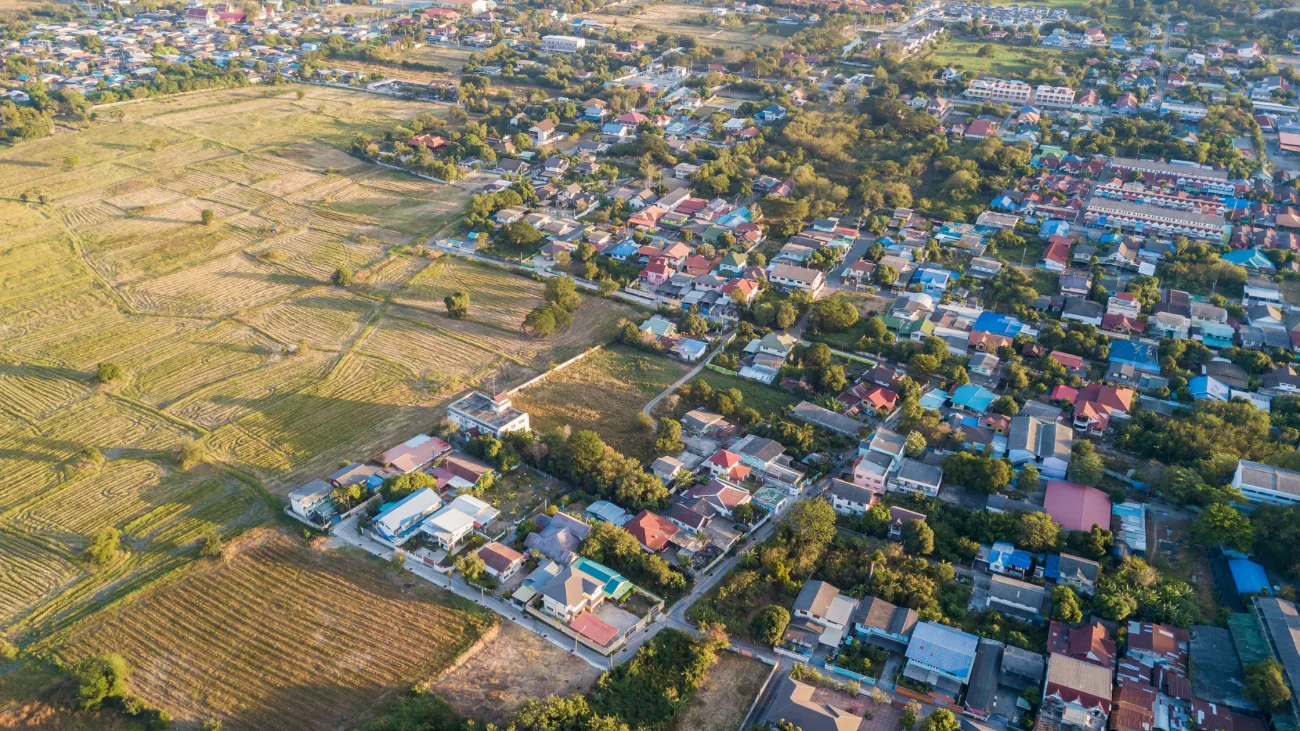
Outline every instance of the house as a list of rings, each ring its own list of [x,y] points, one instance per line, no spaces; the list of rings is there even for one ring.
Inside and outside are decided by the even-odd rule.
[[[384,506],[371,522],[374,532],[384,541],[395,546],[400,546],[412,537],[419,529],[424,520],[437,511],[441,504],[441,500],[436,492],[428,488],[422,488],[400,500]]]
[[[529,128],[529,134],[537,145],[544,145],[550,142],[556,131],[556,124],[547,118]]]
[[[606,522],[622,527],[632,520],[633,516],[617,505],[607,500],[597,500],[588,506],[584,512],[596,520]]]
[[[449,552],[455,551],[465,539],[471,535],[475,528],[475,521],[473,516],[465,512],[455,505],[448,504],[426,519],[421,526],[420,530],[435,540],[438,545]]]
[[[290,508],[295,515],[317,524],[322,524],[329,514],[335,510],[331,497],[334,486],[325,480],[315,479],[289,493]]]
[[[828,629],[843,631],[849,624],[857,602],[851,598],[840,594],[839,590],[828,582],[811,580],[805,582],[792,606],[794,617],[809,621]],[[834,646],[839,646],[837,641]]]
[[[968,370],[972,373],[988,377],[992,377],[998,371],[1000,360],[995,354],[986,353],[976,353],[971,356],[968,366]]]
[[[903,671],[904,677],[929,685],[936,693],[955,698],[969,681],[978,644],[978,637],[947,626],[931,622],[919,622],[915,627],[906,652],[907,661]]]
[[[886,491],[886,482],[889,475],[893,470],[896,457],[877,451],[869,450],[864,454],[860,454],[854,461],[852,467],[852,484],[860,488],[864,488],[873,492],[882,493]]]
[[[542,609],[549,615],[565,621],[571,621],[577,614],[596,608],[605,600],[604,584],[575,566],[565,566],[550,582],[540,588],[539,593],[542,598]]]
[[[764,721],[773,728],[784,721],[803,731],[855,731],[863,721],[863,717],[829,704],[812,700],[818,687],[785,676],[774,692],[769,706],[764,716]]]
[[[737,482],[743,481],[751,472],[753,468],[743,463],[739,455],[725,449],[719,449],[706,461],[706,466],[713,477]]]
[[[900,540],[903,526],[912,521],[918,521],[925,522],[927,515],[896,506],[890,506],[890,526],[888,536],[891,540]]]
[[[1285,469],[1247,460],[1240,460],[1235,471],[1231,484],[1235,488],[1241,491],[1249,502],[1279,505],[1290,505],[1300,503],[1300,472]]]
[[[997,395],[985,387],[975,384],[968,383],[956,388],[949,400],[952,407],[975,414],[984,414],[996,399]]]
[[[1111,502],[1106,493],[1091,487],[1061,480],[1048,480],[1044,510],[1054,521],[1068,530],[1088,532],[1095,524],[1105,530],[1110,530]]]
[[[772,266],[769,273],[769,280],[772,284],[785,289],[795,289],[808,292],[815,296],[819,293],[825,283],[825,275],[822,271],[782,263]]]
[[[914,609],[896,606],[877,597],[864,597],[858,604],[851,619],[851,627],[854,634],[865,639],[869,643],[893,652],[905,653],[918,621],[918,613]]]
[[[1049,611],[1051,603],[1049,591],[1044,587],[1002,575],[992,575],[987,604],[989,609],[1032,621],[1040,619]]]
[[[543,513],[532,518],[539,527],[538,531],[529,534],[525,540],[525,548],[536,549],[549,559],[565,564],[569,563],[577,554],[590,529],[589,525],[564,513],[557,513],[553,516],[548,516]]]
[[[1098,562],[1070,554],[1062,553],[1058,558],[1056,583],[1069,586],[1078,593],[1085,596],[1092,596],[1095,592],[1095,585],[1100,573],[1100,567]]]
[[[451,445],[441,439],[422,434],[414,437],[401,444],[386,451],[375,460],[387,470],[401,474],[405,474],[416,471],[451,450]]]
[[[1070,320],[1093,326],[1100,327],[1102,323],[1103,307],[1099,303],[1076,297],[1065,297],[1061,318],[1065,320]]]
[[[1112,683],[1110,670],[1064,655],[1052,653],[1049,658],[1043,702],[1040,712],[1040,723],[1043,718],[1062,724],[1068,720],[1069,726],[1088,731],[1101,731],[1105,730],[1112,703]]]
[[[733,452],[740,457],[742,463],[754,470],[763,471],[776,464],[778,459],[784,454],[785,449],[779,442],[755,435],[748,435],[731,447]]]
[[[1015,468],[1033,461],[1044,476],[1057,479],[1064,479],[1071,457],[1073,437],[1069,427],[1058,422],[1052,422],[1032,416],[1017,416],[1012,418],[1008,436],[1008,457]]]
[[[1009,645],[1004,648],[1002,662],[998,675],[998,684],[1019,691],[1032,687],[1037,687],[1041,684],[1045,670],[1046,660],[1042,655]]]
[[[478,552],[479,558],[484,562],[485,572],[500,582],[505,582],[515,575],[524,564],[525,556],[521,553],[497,542],[485,544]]]
[[[1073,425],[1076,430],[1090,433],[1099,436],[1105,434],[1112,418],[1127,419],[1132,408],[1135,395],[1134,389],[1097,384],[1091,384],[1079,390],[1074,402]]]
[[[498,437],[513,431],[528,431],[530,427],[529,416],[527,412],[514,408],[509,395],[505,393],[492,397],[477,391],[471,391],[448,406],[446,412],[448,420],[464,432],[476,431]]]
[[[940,466],[927,464],[918,460],[903,458],[899,463],[898,469],[888,483],[888,489],[892,492],[910,492],[919,493],[929,497],[935,497],[938,493],[942,482],[943,470]]]
[[[1109,352],[1108,361],[1113,364],[1117,363],[1130,365],[1139,371],[1157,376],[1160,372],[1158,352],[1155,345],[1126,340],[1118,340],[1111,343]]]
[[[692,487],[684,492],[681,496],[686,500],[704,502],[713,513],[731,518],[734,511],[738,506],[751,503],[753,498],[749,492],[741,488],[718,479],[712,479],[709,483]]]
[[[1110,638],[1106,627],[1095,619],[1091,624],[1071,628],[1057,621],[1050,622],[1049,628],[1047,648],[1051,654],[1058,654],[1066,656],[1113,671],[1116,667],[1117,655],[1117,643]]]
[[[677,334],[677,327],[675,323],[659,315],[654,315],[641,324],[639,329],[642,333],[646,333],[655,338],[674,338]]]
[[[680,528],[668,519],[644,509],[623,527],[637,539],[645,550],[651,553],[656,553],[666,547],[670,539],[679,532]]]
[[[838,479],[833,479],[830,488],[831,505],[837,513],[853,515],[863,515],[880,497],[885,492],[883,488],[877,489],[848,482]]]

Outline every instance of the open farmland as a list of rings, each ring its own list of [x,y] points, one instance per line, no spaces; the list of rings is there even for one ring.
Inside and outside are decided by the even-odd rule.
[[[596,352],[514,395],[514,405],[529,412],[534,431],[543,432],[567,425],[575,430],[592,429],[599,433],[604,441],[629,456],[647,457],[651,436],[635,419],[641,407],[687,372],[689,366],[665,357],[647,354],[625,346],[611,346]]]
[[[585,13],[581,16],[642,38],[651,39],[661,33],[690,36],[710,45],[741,49],[760,48],[779,48],[785,44],[787,38],[769,31],[777,27],[775,23],[751,22],[750,16],[736,15],[728,16],[742,19],[745,24],[737,27],[721,27],[690,22],[702,15],[711,16],[712,10],[708,5],[675,2],[653,5],[632,5],[617,9]]]
[[[436,423],[457,391],[484,381],[499,391],[609,337],[630,307],[585,297],[574,326],[545,339],[521,334],[522,314],[540,301],[541,284],[499,271],[425,256],[422,245],[457,218],[469,191],[369,165],[342,152],[357,133],[379,134],[422,113],[441,114],[445,108],[351,91],[306,87],[300,100],[294,90],[250,89],[197,94],[123,104],[123,121],[99,122],[54,144],[30,143],[0,152],[0,475],[0,636],[56,653],[69,636],[90,648],[86,626],[99,626],[101,608],[150,590],[194,561],[198,539],[213,530],[232,540],[272,519],[288,491],[346,459],[363,459]],[[239,725],[284,726],[259,715],[286,702],[275,695],[241,708],[213,688],[202,698],[195,679],[219,670],[200,653],[183,662],[194,694],[169,697],[176,670],[140,675],[144,693],[174,711],[209,709]],[[121,530],[123,552],[107,565],[93,567],[82,554],[91,536],[106,527]],[[140,637],[191,638],[168,610],[130,618]],[[396,685],[425,668],[390,650],[371,677]],[[475,304],[467,321],[447,318],[438,290],[449,286],[469,288]],[[266,575],[288,583],[307,568],[292,553],[265,547],[262,562],[287,561]],[[255,660],[259,679],[298,671],[293,654],[269,653]],[[281,604],[248,604],[240,618],[267,627]],[[208,463],[181,471],[176,456],[191,441],[205,449]],[[243,580],[240,566],[199,571],[213,587]],[[97,366],[105,361],[121,366],[122,376],[108,385],[96,382]],[[329,280],[340,266],[355,270],[357,284],[344,290]],[[346,665],[350,656],[338,649],[326,653]]]
[[[402,579],[385,577],[385,566],[369,558],[316,550],[278,530],[266,529],[247,536],[223,564],[209,564],[96,617],[71,634],[61,654],[67,657],[111,651],[120,653],[137,668],[130,681],[133,692],[171,711],[179,721],[193,725],[216,717],[229,729],[303,728],[320,729],[348,728],[390,704],[396,694],[439,673],[495,626],[496,617],[420,581],[403,589]]]

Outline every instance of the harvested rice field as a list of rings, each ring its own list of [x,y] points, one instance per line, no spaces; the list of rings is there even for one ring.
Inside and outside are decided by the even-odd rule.
[[[503,271],[424,254],[429,237],[457,220],[470,191],[373,166],[344,152],[357,133],[381,134],[404,120],[446,108],[346,90],[306,88],[302,100],[290,89],[240,89],[123,104],[123,118],[59,136],[59,145],[32,143],[0,149],[0,475],[0,636],[43,656],[67,659],[112,648],[136,666],[131,689],[193,727],[215,717],[228,728],[347,727],[387,705],[397,691],[435,675],[484,634],[491,622],[431,591],[393,584],[365,560],[315,550],[269,526],[292,489],[353,459],[364,460],[440,421],[450,400],[467,387],[506,389],[609,337],[630,308],[607,300],[584,299],[573,326],[541,340],[519,330],[524,314],[540,302],[541,284]],[[42,698],[0,697],[0,727],[48,717],[67,729],[85,725],[63,719],[57,682],[8,683],[17,668],[0,667],[0,688],[26,688]],[[93,565],[84,552],[95,532],[118,529],[122,550],[107,563]],[[198,559],[199,538],[214,532],[240,549],[226,563]],[[454,287],[471,291],[471,319],[450,320],[440,299]],[[351,288],[334,286],[331,275],[345,266],[358,274]],[[183,470],[179,456],[192,443],[204,459]],[[116,365],[120,375],[101,383],[99,366]],[[372,629],[378,616],[389,617],[380,643]]]

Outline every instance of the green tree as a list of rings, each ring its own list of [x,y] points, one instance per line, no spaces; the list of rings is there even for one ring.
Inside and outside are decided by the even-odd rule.
[[[1100,456],[1096,451],[1091,442],[1084,440],[1080,440],[1075,442],[1071,461],[1067,470],[1067,476],[1069,480],[1086,485],[1093,486],[1100,484],[1104,476],[1104,465]]]
[[[558,326],[554,309],[546,304],[532,310],[525,316],[522,327],[526,332],[541,336],[546,336],[554,333]]]
[[[353,271],[348,268],[338,268],[333,274],[331,278],[332,282],[336,285],[344,287],[348,287],[353,283],[355,276]]]
[[[768,605],[755,614],[751,623],[751,634],[759,641],[772,646],[779,645],[783,634],[790,621],[790,614],[784,607],[777,605]]]
[[[668,418],[660,419],[653,451],[660,455],[676,454],[684,448],[681,438],[682,429],[680,422]]]
[[[1053,590],[1053,618],[1068,623],[1076,623],[1082,621],[1082,613],[1077,595],[1068,585],[1057,585]]]
[[[843,365],[834,365],[822,370],[820,379],[821,391],[824,393],[839,393],[848,387],[848,381]]]
[[[201,221],[203,225],[208,226],[212,224],[215,218],[215,214],[213,210],[209,208],[206,208],[201,211]]]
[[[479,581],[483,575],[486,568],[485,562],[475,553],[471,551],[467,551],[455,560],[455,567],[462,575],[466,581],[473,583]]]
[[[804,366],[809,367],[823,368],[829,366],[832,362],[832,354],[830,349],[826,344],[818,342],[812,345],[804,352],[802,357]]]
[[[922,726],[923,731],[959,731],[962,725],[958,719],[951,710],[944,708],[937,708],[928,716]]]
[[[203,534],[199,540],[199,553],[201,557],[208,558],[223,559],[225,555],[225,549],[221,535],[215,529],[210,529]]]
[[[1018,545],[1030,551],[1037,552],[1053,548],[1059,543],[1060,529],[1046,512],[1037,511],[1033,512],[1021,513],[1018,519]]]
[[[121,549],[120,541],[121,535],[119,530],[114,527],[102,529],[93,534],[84,552],[94,564],[103,565],[110,563],[118,557]]]
[[[468,315],[470,303],[470,296],[468,292],[459,290],[448,295],[443,299],[449,316],[456,319],[463,319]]]
[[[1041,478],[1039,469],[1033,463],[1029,463],[1023,467],[1017,480],[1017,484],[1020,489],[1037,489],[1040,483]]]
[[[799,313],[797,308],[788,301],[782,300],[776,307],[774,319],[775,326],[779,329],[785,329],[791,326],[797,321]]]
[[[180,469],[184,470],[188,470],[207,460],[207,452],[206,448],[202,443],[191,440],[186,440],[181,446],[177,458]]]
[[[409,473],[390,477],[384,480],[379,490],[385,502],[397,501],[421,489],[437,489],[437,479],[423,472],[417,471]]]
[[[97,379],[99,383],[104,384],[110,383],[121,378],[123,371],[120,365],[112,362],[102,362],[98,364]]]
[[[910,520],[903,525],[902,536],[904,548],[910,554],[923,556],[931,554],[934,549],[934,530],[923,520]]]
[[[1284,677],[1282,665],[1271,657],[1245,667],[1245,696],[1266,712],[1276,713],[1285,710],[1291,701],[1292,693]]]
[[[521,248],[533,245],[542,240],[542,235],[530,221],[520,220],[503,227],[501,236],[506,243],[517,248]]]
[[[842,332],[854,326],[857,322],[860,316],[857,309],[848,297],[842,294],[836,294],[818,302],[813,311],[814,320],[822,330],[829,332]]]
[[[566,275],[548,279],[545,286],[544,295],[545,300],[554,306],[567,312],[571,312],[576,309],[580,301],[573,278]]]
[[[78,682],[78,702],[85,711],[98,711],[106,701],[126,698],[128,694],[126,680],[131,673],[131,668],[123,657],[114,653],[100,656],[85,656],[72,665],[71,672]]]
[[[1217,503],[1207,507],[1192,524],[1191,533],[1193,540],[1205,546],[1213,546],[1221,544],[1238,551],[1249,552],[1254,542],[1254,531],[1250,521],[1235,508],[1224,503]]]
[[[15,660],[18,655],[18,648],[12,642],[0,637],[0,662],[9,662]]]
[[[910,431],[905,440],[905,456],[912,458],[919,458],[925,453],[927,446],[927,442],[923,434],[917,431]]]

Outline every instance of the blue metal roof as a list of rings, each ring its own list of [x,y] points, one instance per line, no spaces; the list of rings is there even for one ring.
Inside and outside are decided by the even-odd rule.
[[[1247,559],[1232,559],[1228,561],[1229,567],[1239,594],[1258,593],[1268,593],[1270,586],[1263,567],[1256,563]]]
[[[1044,577],[1048,579],[1055,580],[1059,579],[1060,574],[1059,569],[1060,557],[1057,553],[1047,556],[1044,566]]]
[[[1009,337],[1013,337],[1021,332],[1024,324],[1016,318],[1007,315],[991,312],[984,312],[977,319],[971,330],[982,332],[989,332]]]
[[[952,676],[963,680],[968,677],[978,645],[978,637],[953,628],[931,622],[920,622],[916,626],[906,654],[907,658],[938,669]]]

